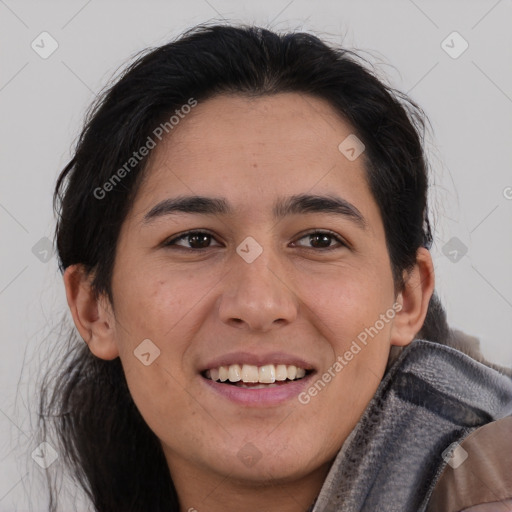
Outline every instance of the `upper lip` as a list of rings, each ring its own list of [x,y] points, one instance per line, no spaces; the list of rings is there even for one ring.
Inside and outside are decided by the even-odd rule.
[[[274,352],[263,354],[258,354],[239,351],[241,352],[234,352],[215,358],[201,367],[200,372],[215,368],[222,366],[229,366],[233,364],[246,364],[258,366],[262,366],[272,364],[276,365],[280,364],[297,366],[306,370],[315,370],[314,366],[305,360],[297,356],[281,352]]]

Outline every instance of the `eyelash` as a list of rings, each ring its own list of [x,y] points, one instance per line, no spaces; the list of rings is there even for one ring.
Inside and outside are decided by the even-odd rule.
[[[169,247],[175,246],[186,251],[195,252],[202,252],[211,248],[209,247],[196,249],[188,247],[177,246],[176,242],[187,238],[192,235],[207,235],[213,238],[215,238],[212,234],[206,231],[197,230],[193,230],[184,233],[174,238],[164,242],[162,246]],[[338,235],[328,230],[316,230],[307,233],[300,237],[298,240],[314,235],[325,235],[336,240],[342,247],[330,247],[317,249],[312,247],[306,249],[323,252],[330,251],[344,247],[349,247]]]

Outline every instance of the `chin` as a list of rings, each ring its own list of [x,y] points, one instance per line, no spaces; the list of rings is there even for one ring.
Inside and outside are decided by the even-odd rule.
[[[286,440],[275,440],[265,446],[263,438],[260,442],[247,442],[241,443],[241,448],[231,453],[229,459],[224,461],[223,469],[231,474],[230,478],[234,477],[247,482],[251,482],[256,485],[265,483],[292,480],[305,476],[312,471],[314,463],[314,454],[324,452],[321,448],[310,447],[306,453],[299,443],[292,446],[288,445]],[[293,439],[293,436],[288,438]]]

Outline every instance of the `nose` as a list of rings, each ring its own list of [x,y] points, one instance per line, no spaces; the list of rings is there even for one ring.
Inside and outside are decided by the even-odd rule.
[[[222,322],[238,328],[264,332],[287,324],[296,320],[299,301],[297,295],[293,289],[291,280],[276,258],[271,256],[269,250],[265,250],[258,258],[250,263],[243,260],[238,254],[234,255],[233,265],[223,281],[223,291],[220,298],[219,313]]]

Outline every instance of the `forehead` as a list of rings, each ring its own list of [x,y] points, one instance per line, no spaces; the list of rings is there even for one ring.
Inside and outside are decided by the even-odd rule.
[[[252,214],[274,209],[275,198],[308,193],[318,195],[335,194],[354,204],[369,216],[376,213],[376,205],[367,185],[364,154],[352,161],[341,153],[338,145],[354,133],[353,127],[338,114],[325,100],[296,93],[282,93],[271,96],[251,97],[239,95],[220,95],[202,102],[180,120],[155,148],[148,163],[147,175],[138,193],[138,211],[142,213],[157,202],[180,195],[227,197],[238,213],[252,210]]]
[[[328,158],[319,158],[321,152],[328,151],[328,155],[337,157],[341,156],[338,147],[339,143],[355,130],[323,99],[297,93],[281,93],[273,95],[254,97],[239,95],[220,95],[200,103],[174,127],[155,151],[156,158],[161,157],[165,160],[171,151],[178,158],[182,152],[187,157],[193,157],[219,162],[237,162],[243,159],[242,170],[252,163],[245,159],[252,154],[265,164],[267,154],[269,165],[279,157],[282,165],[285,159],[294,162],[300,158],[306,157],[306,162],[316,161],[319,166],[327,162]]]

